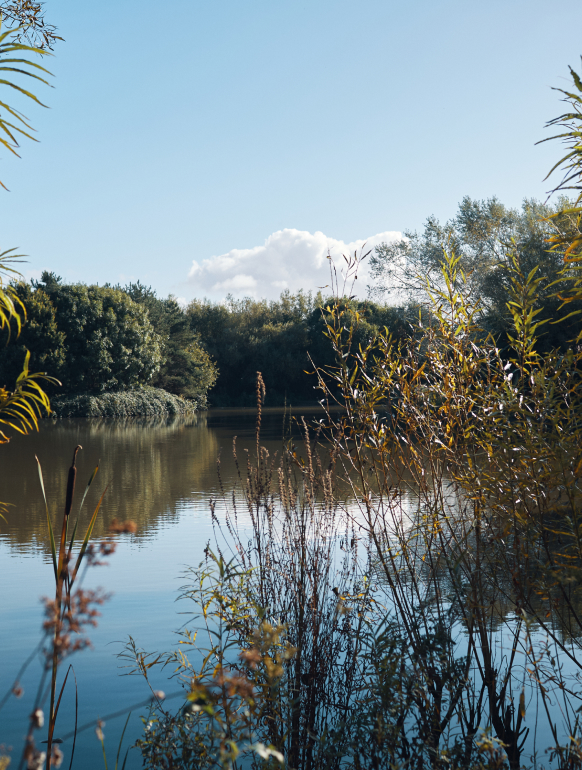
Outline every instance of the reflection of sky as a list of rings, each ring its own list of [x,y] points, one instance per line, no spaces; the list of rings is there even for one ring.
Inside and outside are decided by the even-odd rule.
[[[105,497],[103,515],[107,522],[115,515],[126,519],[128,514],[140,520],[141,534],[120,536],[118,551],[107,559],[109,566],[93,569],[88,575],[86,587],[101,586],[114,597],[103,607],[99,627],[89,633],[95,648],[72,658],[79,689],[79,725],[145,700],[149,694],[141,677],[121,677],[116,657],[130,634],[145,650],[168,650],[176,643],[175,631],[187,620],[188,602],[176,602],[185,569],[203,561],[205,544],[215,539],[207,502],[218,490],[215,456],[222,449],[221,472],[226,492],[234,486],[237,471],[232,459],[232,436],[236,433],[241,467],[246,467],[245,447],[253,452],[255,439],[252,410],[223,410],[202,416],[191,425],[124,427],[111,424],[89,430],[84,422],[45,425],[42,435],[28,437],[1,449],[2,475],[0,499],[7,498],[6,491],[21,490],[18,508],[9,514],[9,522],[0,533],[0,650],[0,697],[38,640],[42,619],[41,597],[53,591],[52,570],[46,548],[46,524],[36,509],[40,496],[34,464],[25,472],[20,450],[28,457],[44,451],[45,479],[49,501],[62,501],[62,485],[50,469],[68,465],[70,449],[77,441],[85,446],[79,477],[82,481],[95,451],[99,453],[104,478],[113,467],[111,492]],[[22,679],[26,695],[19,701],[12,699],[1,714],[0,741],[19,749],[40,668],[36,661]],[[547,746],[551,741],[541,707],[526,685],[527,724],[531,729],[524,753]],[[76,749],[78,765],[89,770],[103,767],[100,747],[92,728],[79,735]],[[281,412],[266,413],[263,439],[272,454],[280,448],[283,429]],[[418,512],[414,497],[406,493],[394,508],[395,519],[409,531]],[[74,728],[74,686],[64,698],[56,736],[65,734]],[[506,625],[495,633],[497,665],[502,667],[511,648],[510,626]],[[109,754],[115,756],[124,718],[109,720],[104,731]],[[528,683],[523,652],[519,653],[514,692],[517,699],[524,681]],[[152,686],[171,693],[180,689],[163,674],[155,674]],[[139,736],[141,707],[132,717],[126,740],[126,746]],[[463,626],[457,623],[454,631],[461,656],[466,646]],[[363,524],[362,509],[353,502],[347,507],[351,516]],[[130,752],[127,769],[140,767],[139,754]],[[249,526],[244,506],[239,507],[239,525]],[[534,634],[536,645],[544,642],[541,633]],[[116,471],[124,480],[116,489]],[[154,477],[156,489],[143,476]],[[224,506],[217,506],[219,519],[223,516]],[[450,511],[455,511],[455,500],[450,497]],[[63,748],[69,757],[70,740]],[[69,450],[63,463],[64,447]]]
[[[61,510],[66,472],[74,446],[79,442],[84,448],[78,457],[78,499],[93,466],[101,458],[101,468],[85,505],[91,511],[108,479],[112,481],[103,503],[103,520],[136,518],[142,529],[136,536],[120,535],[118,551],[107,559],[109,565],[88,572],[85,587],[101,586],[114,597],[103,607],[99,626],[88,634],[95,647],[72,658],[79,689],[79,725],[145,700],[149,694],[141,677],[119,677],[117,655],[130,634],[145,650],[168,650],[176,642],[175,631],[185,622],[188,603],[176,602],[185,568],[198,565],[204,558],[204,547],[214,539],[208,502],[219,490],[215,457],[221,450],[221,474],[226,491],[236,483],[236,469],[232,457],[232,438],[236,433],[241,468],[246,470],[246,449],[255,450],[254,410],[221,410],[198,417],[192,425],[161,426],[102,423],[91,427],[87,421],[62,421],[44,424],[40,434],[15,438],[10,445],[1,447],[0,499],[19,501],[0,528],[0,650],[0,699],[39,638],[42,621],[41,598],[55,590],[46,537],[46,522],[34,456],[42,457],[45,488],[54,519]],[[31,700],[41,669],[36,661],[22,680],[26,695],[20,700],[11,699],[1,712],[0,744],[13,745],[15,756],[26,729]],[[92,728],[77,737],[76,758],[85,770],[103,768],[101,749]],[[265,410],[262,442],[272,454],[280,450],[283,431],[283,412]],[[66,734],[74,727],[74,686],[63,700],[56,734]],[[117,718],[105,726],[106,745],[114,757],[125,719]],[[132,717],[125,744],[138,738],[142,709]],[[162,676],[153,685],[169,693],[180,689]],[[140,767],[139,754],[130,752],[127,769]],[[148,473],[157,480],[156,490],[148,486]],[[240,506],[239,523],[245,526],[245,511]],[[70,757],[70,740],[62,749]]]
[[[206,543],[213,535],[205,504],[201,501],[181,508],[178,520],[168,524],[159,518],[155,535],[144,540],[121,536],[117,552],[107,559],[109,565],[88,572],[85,587],[101,586],[114,597],[103,607],[99,626],[88,633],[95,648],[72,657],[79,688],[79,725],[147,698],[149,694],[140,677],[122,678],[118,676],[116,655],[130,634],[147,650],[167,650],[175,643],[174,632],[183,622],[176,598],[185,566],[198,564],[204,557],[203,551]],[[3,694],[12,677],[38,640],[43,613],[38,599],[54,590],[52,568],[47,558],[40,555],[35,548],[31,554],[15,554],[2,543],[0,547],[0,582],[2,586],[0,640],[2,659],[0,680]],[[2,712],[0,743],[18,745],[30,708],[30,700],[41,668],[35,663],[23,681],[25,696],[19,701],[12,699]],[[104,766],[100,748],[92,729],[79,736],[76,749],[78,764],[88,770]],[[74,687],[63,700],[57,734],[64,734],[74,727]],[[108,724],[105,732],[108,749],[115,754],[123,720],[118,719]],[[179,689],[164,678],[154,684],[167,692]],[[131,718],[134,729],[130,735],[132,742],[139,733],[139,714]],[[138,755],[131,752],[127,768],[140,766]]]

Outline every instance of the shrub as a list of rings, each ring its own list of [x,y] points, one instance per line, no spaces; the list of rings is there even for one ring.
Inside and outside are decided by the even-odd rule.
[[[117,393],[105,393],[97,395],[88,393],[71,396],[59,396],[52,400],[53,417],[102,417],[109,418],[132,417],[154,417],[162,415],[174,415],[190,413],[205,406],[205,400],[188,400],[157,388],[145,386],[132,390],[124,391]]]

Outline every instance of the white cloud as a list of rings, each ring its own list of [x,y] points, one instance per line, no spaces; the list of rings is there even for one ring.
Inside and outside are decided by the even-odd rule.
[[[223,299],[228,292],[238,297],[247,296],[258,298],[276,299],[285,288],[293,292],[299,289],[315,291],[330,284],[330,267],[327,257],[329,252],[339,271],[344,266],[342,255],[351,255],[372,249],[380,243],[398,240],[402,237],[400,232],[388,231],[348,243],[328,237],[321,232],[311,233],[294,229],[284,229],[271,234],[263,245],[247,249],[233,249],[227,253],[199,261],[194,260],[187,280],[198,296],[207,296],[213,299]],[[368,279],[368,270],[366,260],[358,272],[358,279],[353,290],[361,297],[365,296]]]

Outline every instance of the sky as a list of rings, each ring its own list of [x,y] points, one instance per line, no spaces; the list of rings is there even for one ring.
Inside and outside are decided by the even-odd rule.
[[[550,134],[544,124],[564,110],[554,87],[568,87],[568,65],[580,70],[582,11],[581,0],[490,0],[486,3],[467,0],[165,0],[102,0],[98,3],[46,0],[46,17],[65,39],[48,63],[54,88],[38,86],[35,91],[50,109],[18,102],[36,129],[39,143],[22,142],[19,160],[0,150],[0,177],[11,192],[0,191],[1,251],[15,247],[28,258],[21,271],[29,278],[51,269],[69,282],[124,284],[138,279],[165,297],[222,299],[227,293],[275,299],[284,288],[314,290],[329,283],[327,253],[334,257],[399,237],[401,232],[420,229],[429,215],[448,220],[465,194],[480,200],[495,195],[509,206],[519,206],[525,197],[545,198],[551,184],[543,179],[560,154],[559,143],[535,144]],[[365,269],[359,279],[360,293],[365,293]]]

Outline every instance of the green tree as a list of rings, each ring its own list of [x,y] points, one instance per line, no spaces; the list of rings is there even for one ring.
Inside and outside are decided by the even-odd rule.
[[[208,392],[215,384],[218,374],[216,367],[200,339],[200,335],[192,329],[189,318],[173,296],[160,299],[151,287],[147,287],[139,282],[126,285],[123,290],[132,300],[147,308],[149,319],[160,338],[161,350],[161,362],[159,370],[152,381],[153,385],[169,392],[189,398],[205,398]]]
[[[213,403],[220,405],[250,405],[255,398],[256,371],[261,371],[267,390],[267,404],[301,403],[318,401],[317,381],[311,374],[315,365],[322,366],[334,363],[333,349],[325,333],[326,306],[336,302],[332,299],[325,303],[322,297],[300,292],[295,295],[285,291],[277,301],[255,300],[248,298],[236,300],[231,297],[221,304],[195,300],[188,306],[187,311],[193,329],[197,331],[209,352],[216,360],[220,374],[212,397]],[[414,311],[410,308],[388,308],[369,301],[363,302],[342,300],[351,311],[360,313],[361,318],[356,345],[365,342],[386,326],[399,339],[410,327],[409,320]]]
[[[508,208],[495,198],[479,201],[465,197],[459,207],[457,215],[443,225],[434,217],[428,217],[422,233],[406,232],[404,240],[393,244],[381,244],[370,260],[372,280],[369,292],[371,297],[379,297],[396,288],[405,296],[420,299],[425,295],[427,278],[439,287],[444,250],[459,258],[459,285],[481,303],[481,322],[492,332],[504,338],[512,321],[508,305],[511,296],[513,260],[517,256],[522,271],[528,275],[533,269],[539,281],[536,297],[536,309],[542,309],[542,319],[554,319],[561,303],[560,292],[566,288],[568,280],[563,271],[563,256],[551,247],[550,240],[556,228],[564,229],[569,225],[563,213],[567,201],[562,199],[552,206],[533,200],[525,200],[520,210]],[[547,325],[538,345],[545,349],[567,345],[574,332],[575,321],[571,320],[559,325]]]
[[[31,336],[37,333],[35,345],[38,356],[43,346],[43,340],[53,339],[51,354],[55,363],[61,356],[61,344],[64,348],[62,364],[57,368],[65,393],[94,393],[132,388],[140,384],[150,384],[161,364],[161,349],[160,340],[148,317],[147,309],[134,301],[122,290],[105,287],[77,285],[62,285],[54,274],[44,272],[41,281],[33,285],[32,295],[41,294],[34,300],[36,328],[31,327]],[[21,285],[17,289],[27,298],[30,290]],[[47,301],[54,309],[54,313],[47,308]],[[42,312],[45,324],[40,324]]]
[[[307,353],[309,346],[309,316],[321,300],[308,293],[299,292],[295,295],[285,291],[278,301],[227,298],[224,304],[195,300],[186,308],[191,328],[198,333],[208,351],[216,362],[220,374],[212,398],[214,405],[250,405],[255,401],[256,371],[262,371],[267,390],[267,403],[283,403],[283,401],[314,400],[313,380],[304,371],[311,368]]]
[[[65,333],[57,328],[56,310],[47,293],[41,290],[33,290],[30,284],[23,282],[12,288],[18,301],[26,307],[26,319],[22,326],[21,332],[17,339],[8,340],[8,330],[5,331],[5,344],[0,350],[3,384],[15,381],[19,374],[27,351],[31,353],[31,364],[35,370],[52,373],[56,376],[62,376],[66,362]]]

